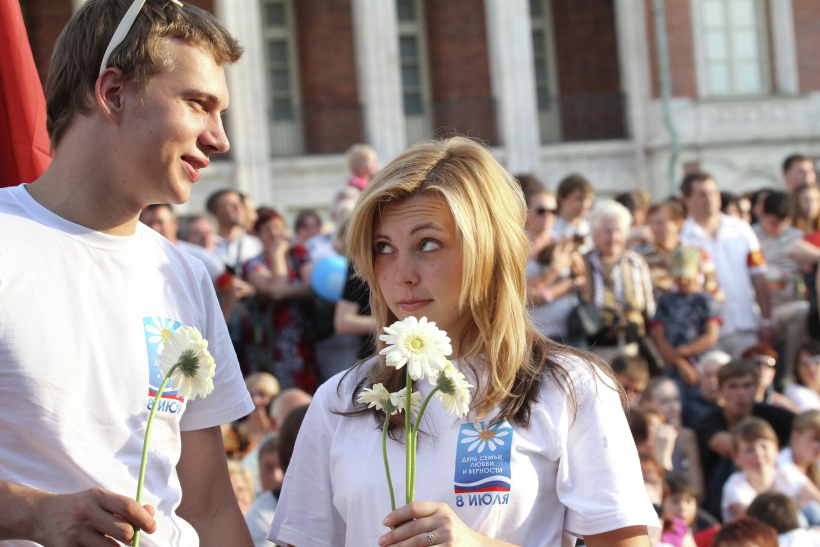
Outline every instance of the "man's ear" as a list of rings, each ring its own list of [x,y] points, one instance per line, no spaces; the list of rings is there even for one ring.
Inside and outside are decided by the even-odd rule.
[[[94,101],[100,109],[104,116],[114,123],[119,124],[121,120],[124,108],[125,99],[124,95],[126,86],[121,69],[114,67],[109,67],[98,78],[95,85],[94,94]]]

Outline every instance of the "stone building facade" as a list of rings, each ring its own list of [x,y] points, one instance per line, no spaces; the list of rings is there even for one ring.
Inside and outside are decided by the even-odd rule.
[[[482,140],[512,173],[533,172],[551,189],[569,172],[588,176],[601,196],[639,187],[662,199],[672,191],[668,170],[671,148],[660,96],[653,0],[277,0],[196,0],[196,4],[215,13],[246,47],[245,58],[227,71],[232,105],[225,119],[233,147],[226,159],[214,161],[195,187],[187,210],[200,210],[209,192],[230,185],[288,213],[307,206],[323,209],[348,176],[344,151],[353,143],[366,142],[376,147],[383,165],[415,141],[432,136],[463,134]],[[686,169],[698,168],[712,172],[723,190],[742,191],[764,186],[782,187],[780,163],[791,152],[820,157],[820,3],[816,0],[664,0],[666,30],[670,53],[673,119],[681,141],[681,153],[674,172],[678,180]],[[55,39],[80,0],[20,0],[37,66],[44,79]]]

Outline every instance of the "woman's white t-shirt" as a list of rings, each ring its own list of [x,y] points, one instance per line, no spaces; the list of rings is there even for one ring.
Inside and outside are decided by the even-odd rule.
[[[748,481],[743,471],[736,471],[729,478],[723,486],[723,492],[721,509],[724,522],[729,522],[734,519],[728,510],[732,505],[739,504],[746,506],[750,505],[759,494]],[[782,493],[796,500],[808,480],[806,476],[801,473],[793,466],[783,466],[777,465],[774,474],[774,483],[771,490]]]
[[[486,536],[529,547],[575,545],[575,536],[596,534],[634,525],[648,525],[650,534],[658,530],[658,518],[646,495],[636,449],[617,395],[609,381],[598,380],[578,358],[563,361],[576,387],[578,407],[575,417],[564,393],[549,379],[544,382],[539,401],[533,405],[529,429],[507,421],[491,426],[492,414],[479,421],[446,414],[435,396],[424,414],[418,445],[415,500],[445,502],[468,527]],[[333,411],[350,411],[352,398],[362,367],[345,376],[339,374],[320,387],[303,422],[268,538],[280,545],[299,547],[328,547],[374,545],[388,529],[380,523],[391,510],[382,454],[382,433],[371,416],[343,417]],[[405,505],[405,444],[388,439],[388,454],[397,507]],[[413,386],[425,396],[433,389],[425,379]]]
[[[820,409],[820,395],[814,390],[802,385],[796,383],[792,383],[785,387],[783,392],[785,396],[795,404],[800,413],[812,410],[816,410]]]

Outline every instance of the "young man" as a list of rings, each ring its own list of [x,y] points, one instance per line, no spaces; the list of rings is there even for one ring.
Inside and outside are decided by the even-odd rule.
[[[241,377],[214,291],[204,266],[137,221],[141,210],[150,203],[183,203],[212,155],[230,147],[220,119],[229,102],[223,65],[239,60],[242,48],[212,16],[196,8],[164,0],[150,0],[129,19],[130,0],[89,0],[75,14],[56,44],[47,83],[47,124],[55,156],[46,173],[32,184],[0,190],[0,402],[0,538],[5,546],[55,545],[90,546],[132,541],[134,526],[142,528],[141,546],[251,546],[250,536],[231,490],[219,426],[248,414],[254,408]],[[168,388],[158,405],[150,441],[142,506],[134,501],[147,420],[161,376],[156,354],[182,325],[199,328],[217,365],[211,395],[190,401]],[[130,30],[111,56],[103,55],[118,25]]]
[[[722,408],[718,408],[703,417],[695,427],[701,451],[701,458],[706,482],[707,504],[706,509],[716,516],[720,516],[722,486],[735,469],[732,458],[735,450],[733,436],[729,431],[743,419],[752,416],[762,418],[770,424],[776,433],[780,444],[784,446],[789,442],[794,414],[784,409],[763,403],[755,403],[755,396],[758,385],[758,371],[751,365],[737,360],[722,367],[718,372],[720,394],[724,404]]]
[[[793,194],[795,189],[802,184],[816,184],[816,173],[813,161],[804,155],[796,154],[788,157],[784,160],[783,167],[783,176],[789,195]]]
[[[751,227],[745,221],[720,213],[720,193],[713,177],[705,173],[691,173],[685,177],[681,185],[681,191],[689,216],[685,222],[680,235],[680,244],[702,249],[708,252],[714,261],[719,285],[725,296],[721,309],[722,321],[718,348],[737,358],[744,350],[760,341],[771,345],[775,345],[775,336],[768,285],[765,278],[766,266],[759,242]],[[761,320],[759,326],[754,308],[755,296],[760,310]]]
[[[216,218],[218,225],[218,235],[216,249],[216,255],[237,275],[242,275],[242,268],[247,261],[261,254],[263,249],[260,240],[246,232],[245,227],[247,214],[244,202],[240,194],[234,190],[219,190],[208,198],[206,208]]]

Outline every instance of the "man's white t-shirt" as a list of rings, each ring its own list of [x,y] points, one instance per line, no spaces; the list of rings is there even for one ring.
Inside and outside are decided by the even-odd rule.
[[[695,247],[707,251],[713,260],[719,286],[726,297],[721,305],[721,316],[723,320],[720,330],[720,337],[724,338],[738,331],[754,331],[758,330],[757,307],[751,276],[766,273],[766,265],[758,239],[750,225],[744,221],[721,213],[719,226],[714,239],[690,216],[685,222],[679,237],[682,245]]]
[[[749,506],[759,494],[747,480],[743,471],[736,471],[727,480],[723,487],[723,493],[721,507],[724,523],[732,521],[732,516],[729,512],[729,508],[733,505],[739,504],[745,506]],[[801,473],[793,466],[782,466],[778,465],[775,469],[774,476],[774,484],[771,490],[782,493],[796,500],[809,478]]]
[[[562,390],[546,379],[538,402],[533,404],[530,427],[526,429],[506,420],[491,426],[492,414],[477,421],[446,414],[435,396],[424,414],[417,454],[416,500],[445,502],[468,527],[488,537],[530,547],[574,546],[576,536],[601,533],[633,525],[647,525],[651,534],[658,530],[658,519],[644,488],[637,452],[617,393],[595,377],[580,360],[563,361],[577,387],[578,407],[575,418]],[[389,530],[380,524],[391,508],[382,455],[382,433],[371,416],[343,417],[333,412],[351,410],[351,395],[359,380],[360,367],[345,378],[341,372],[319,388],[302,424],[268,539],[280,545],[327,547],[377,545],[380,537]],[[405,444],[388,439],[387,448],[397,507],[405,505]],[[414,386],[426,397],[433,387],[424,379]]]
[[[217,243],[215,254],[224,264],[232,268],[237,275],[241,275],[242,271],[242,266],[251,259],[259,255],[263,252],[263,246],[261,242],[258,238],[247,233],[243,229],[238,237],[231,240],[226,240],[217,236]]]
[[[213,393],[189,402],[170,389],[161,397],[152,430],[142,502],[156,507],[157,533],[142,535],[141,545],[193,547],[200,545],[196,531],[175,513],[182,494],[176,468],[181,449],[181,432],[212,427],[245,416],[254,408],[242,378],[211,281],[201,262],[192,259],[148,227],[138,222],[134,236],[118,237],[96,232],[65,220],[39,205],[23,186],[0,189],[0,445],[0,480],[57,493],[69,493],[97,487],[135,498],[145,430],[154,393],[162,379],[156,356],[160,343],[180,326],[195,326],[209,342],[208,348],[216,363]],[[3,547],[26,547],[35,545],[26,541],[0,541]]]

